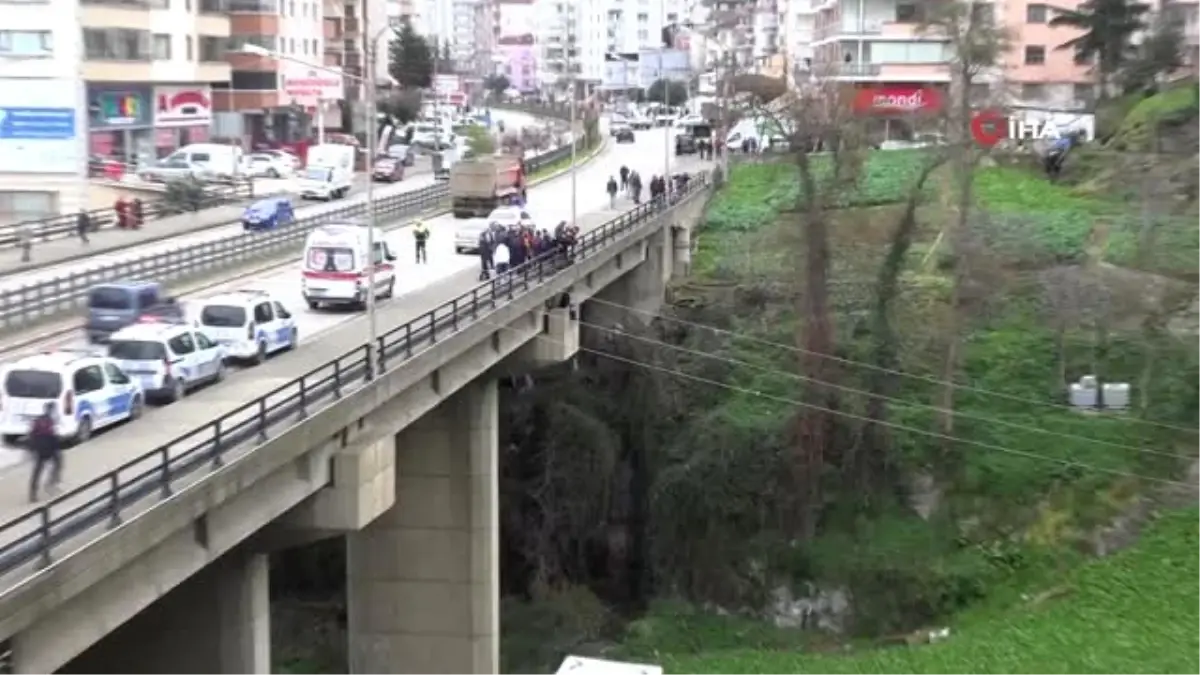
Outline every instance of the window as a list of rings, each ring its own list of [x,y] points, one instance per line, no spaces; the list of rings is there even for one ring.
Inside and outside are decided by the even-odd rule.
[[[273,320],[274,318],[273,312],[270,303],[260,303],[255,306],[254,311],[254,320],[258,323],[267,323]]]
[[[282,319],[286,319],[291,317],[290,313],[278,302],[274,302],[273,305],[277,316]]]
[[[223,62],[227,48],[228,38],[209,36],[200,36],[200,45],[199,62]]]
[[[73,387],[77,395],[102,390],[105,385],[105,380],[102,369],[99,365],[93,365],[81,369],[75,372],[73,378]]]
[[[1033,24],[1042,24],[1047,22],[1048,18],[1048,7],[1043,4],[1029,4],[1026,8],[1026,23]]]
[[[173,353],[177,355],[186,355],[195,352],[195,345],[190,333],[183,333],[168,340],[168,345]]]
[[[194,44],[192,36],[188,35],[189,36],[185,36],[186,58],[189,61],[194,61]]]
[[[275,0],[228,0],[228,8],[230,12],[236,13],[240,12],[245,13],[251,13],[274,14],[280,13],[280,4]]]
[[[229,88],[241,91],[270,91],[276,89],[278,85],[278,79],[275,72],[237,71],[233,71],[229,77]]]
[[[205,326],[222,328],[229,327],[240,327],[246,324],[246,312],[243,307],[228,305],[208,305],[201,310],[200,323]]]
[[[57,200],[57,193],[47,192],[3,191],[0,195],[0,222],[9,223],[16,223],[42,219],[58,215]]]
[[[197,347],[201,350],[207,350],[215,348],[216,345],[203,333],[196,333],[194,337]]]
[[[1022,85],[1022,90],[1021,94],[1024,102],[1036,102],[1043,101],[1046,97],[1046,92],[1045,85],[1041,83],[1028,83]]]
[[[110,383],[117,385],[125,385],[130,383],[130,380],[126,374],[119,368],[113,364],[109,363],[105,363],[104,369]]]
[[[0,55],[33,58],[51,57],[53,53],[53,34],[49,31],[21,31],[5,30],[0,32]]]
[[[920,19],[920,12],[919,7],[915,4],[901,3],[896,5],[896,11],[895,15],[897,23],[917,23]]]
[[[228,8],[226,0],[200,0],[199,5],[199,9],[200,13],[215,14],[224,14],[228,13]]]
[[[147,31],[115,28],[95,29],[84,28],[83,31],[85,58],[97,60],[128,61],[151,61],[151,34]]]
[[[155,60],[164,61],[171,59],[171,36],[168,34],[154,34],[152,44],[153,52],[153,57]]]
[[[271,51],[277,51],[278,37],[271,35],[239,35],[237,38],[242,45],[253,45]]]
[[[1027,65],[1041,65],[1045,63],[1045,47],[1040,45],[1026,45],[1024,52],[1024,63]]]

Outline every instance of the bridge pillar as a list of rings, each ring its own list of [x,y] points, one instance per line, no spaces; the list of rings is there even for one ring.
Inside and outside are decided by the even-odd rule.
[[[347,559],[350,673],[497,673],[499,666],[498,396],[495,378],[473,381],[396,436],[396,504],[361,531],[348,534]]]
[[[58,670],[62,673],[270,673],[270,641],[269,568],[267,556],[234,550],[169,592]],[[24,668],[21,663],[19,644],[14,644],[15,672],[46,672],[41,670]],[[153,584],[153,578],[143,582]]]
[[[631,269],[620,278],[597,292],[594,297],[602,302],[583,301],[583,319],[585,323],[614,327],[621,326],[648,325],[665,300],[666,282],[670,279],[674,256],[672,228],[666,224],[645,240],[644,258],[622,261]]]

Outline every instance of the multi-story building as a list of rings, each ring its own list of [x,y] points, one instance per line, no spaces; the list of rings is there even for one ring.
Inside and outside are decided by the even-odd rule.
[[[538,88],[537,53],[532,33],[521,36],[507,36],[499,38],[497,48],[496,73],[503,75],[508,79],[511,88],[524,93],[533,92]]]
[[[0,172],[46,174],[33,181],[9,175],[3,179],[9,196],[0,201],[0,210],[25,215],[75,210],[85,201],[82,177],[86,170],[88,152],[115,158],[129,165],[146,164],[186,143],[207,140],[213,113],[212,86],[229,82],[231,68],[224,59],[232,25],[222,0],[184,2],[165,0],[126,0],[122,2],[51,0],[44,2],[5,6],[5,19],[0,25],[0,85],[4,121],[0,125]]]
[[[941,97],[932,91],[946,88],[951,78],[949,65],[954,56],[952,43],[933,30],[922,29],[922,4],[916,0],[810,0],[815,16],[811,45],[814,72],[882,93],[873,100],[909,100],[934,105]],[[1097,90],[1093,64],[1060,46],[1079,34],[1074,28],[1049,26],[1057,7],[1074,8],[1081,0],[1051,3],[1040,0],[1008,0],[1004,2],[979,2],[978,15],[1000,23],[1009,29],[1011,46],[995,67],[984,72],[976,86],[976,97],[1010,104],[1059,109],[1084,109],[1093,102]],[[1198,40],[1196,1],[1179,4],[1172,3],[1168,11],[1177,13],[1187,36],[1190,25],[1192,55]]]

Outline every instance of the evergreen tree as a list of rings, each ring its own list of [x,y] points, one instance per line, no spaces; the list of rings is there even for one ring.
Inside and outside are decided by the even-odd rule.
[[[391,41],[389,52],[389,74],[402,88],[409,89],[427,88],[432,86],[433,60],[433,53],[429,44],[423,37],[417,34],[408,20],[404,19],[399,28],[395,30],[395,39]]]
[[[1150,5],[1132,0],[1086,0],[1073,9],[1054,8],[1057,13],[1048,24],[1053,27],[1063,26],[1077,29],[1082,32],[1079,36],[1061,44],[1056,48],[1073,50],[1080,60],[1095,60],[1098,82],[1101,86],[1101,96],[1106,95],[1113,76],[1118,73],[1133,55],[1132,42],[1135,35],[1146,28],[1145,14],[1150,11]]]

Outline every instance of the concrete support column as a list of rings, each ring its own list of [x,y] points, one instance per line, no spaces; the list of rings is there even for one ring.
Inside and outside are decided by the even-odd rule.
[[[155,602],[60,669],[61,673],[270,673],[270,636],[269,567],[266,555],[244,553],[235,549]],[[45,672],[18,668],[17,672]]]
[[[347,561],[350,669],[351,673],[497,673],[499,666],[498,394],[495,379],[480,379],[465,387],[396,436],[396,504],[362,531],[348,534]]]

